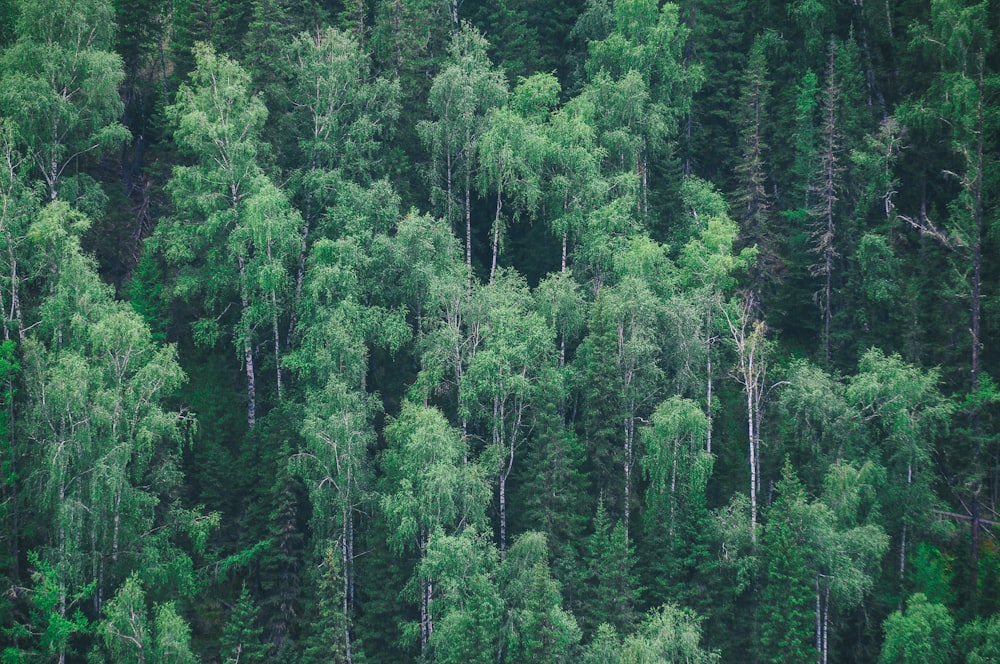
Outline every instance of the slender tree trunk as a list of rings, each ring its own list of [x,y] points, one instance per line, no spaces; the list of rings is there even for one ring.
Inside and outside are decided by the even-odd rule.
[[[676,486],[678,459],[678,442],[676,438],[673,445],[672,454],[671,478],[670,495],[670,502],[668,532],[669,538],[673,540],[675,529],[675,523],[676,519],[675,508],[677,502],[676,497]]]
[[[279,402],[282,400],[283,392],[281,362],[281,354],[278,313],[278,306],[276,298],[276,294],[272,291],[271,295],[272,305],[272,317],[273,339],[275,363],[276,379],[277,398]]]
[[[291,307],[289,327],[286,340],[287,346],[292,343],[293,335],[297,327],[299,303],[301,299],[307,260],[308,239],[310,231],[310,222],[312,211],[312,196],[309,194],[305,213],[303,217],[303,228],[300,240],[300,249],[293,302]]]
[[[980,380],[980,366],[981,280],[983,215],[982,202],[983,156],[983,139],[984,55],[981,50],[977,55],[977,99],[975,160],[972,165],[973,210],[974,236],[972,261],[973,267],[971,326],[972,341],[971,356],[971,390],[973,394],[978,393]],[[971,427],[974,447],[973,467],[976,474],[972,494],[971,545],[971,570],[970,587],[974,605],[978,596],[978,570],[982,480],[979,469],[981,456],[980,421],[978,407],[974,406],[971,415]]]
[[[907,524],[904,519],[901,530],[900,543],[899,565],[898,568],[899,593],[898,609],[902,611],[902,605],[905,586],[906,553],[907,543]],[[908,464],[907,469],[907,485],[909,486],[912,481],[912,464]]]
[[[830,604],[830,589],[829,585],[826,589],[824,600],[823,617],[822,642],[822,664],[827,664],[829,650],[828,645],[829,620]]]
[[[352,562],[349,542],[352,537],[349,526],[350,508],[342,508],[341,549],[343,580],[343,595],[342,608],[344,627],[345,654],[348,664],[352,663],[352,654],[350,626],[351,600],[350,566]]]
[[[712,357],[711,358],[712,340],[712,314],[710,308],[707,315],[706,334],[706,443],[706,453],[712,454],[712,446],[713,392]]]
[[[489,284],[493,283],[497,267],[499,247],[499,243],[502,203],[502,197],[499,185],[498,188],[496,203],[496,208],[493,232],[492,253],[492,259],[489,280]]]
[[[624,491],[623,524],[626,546],[629,540],[629,531],[631,504],[631,479],[634,462],[635,405],[634,402],[630,406],[630,414],[624,419],[625,449],[625,458],[623,463],[624,469]]]
[[[472,254],[471,231],[471,206],[470,195],[471,185],[470,180],[471,176],[469,167],[467,167],[465,176],[465,252],[467,275],[467,288],[471,293],[472,281]]]
[[[750,465],[751,472],[750,485],[751,519],[751,534],[752,540],[756,545],[757,503],[757,479],[756,472],[757,468],[756,449],[754,437],[755,428],[754,423],[754,414],[752,388],[748,385],[746,391],[747,403],[747,407]]]
[[[817,660],[821,659],[822,645],[821,608],[820,575],[818,575],[814,578],[815,594],[815,646],[817,654]]]
[[[561,260],[561,268],[560,270],[561,274],[565,274],[567,267],[567,252],[568,234],[568,230],[563,233],[562,237]]]
[[[243,335],[243,349],[245,369],[247,381],[247,418],[248,428],[253,429],[255,425],[256,415],[256,387],[254,363],[250,330],[246,329]],[[246,317],[250,307],[250,303],[245,291],[245,286],[241,285],[241,294],[242,316]],[[239,256],[238,261],[241,283],[245,283],[246,275],[244,258]]]

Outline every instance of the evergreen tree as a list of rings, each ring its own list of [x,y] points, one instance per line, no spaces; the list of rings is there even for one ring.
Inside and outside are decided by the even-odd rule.
[[[220,642],[220,655],[224,663],[231,664],[247,662],[253,664],[266,661],[266,646],[262,643],[263,629],[257,624],[258,614],[258,609],[245,583],[237,602],[233,605]]]
[[[303,664],[342,664],[353,661],[349,647],[350,641],[347,636],[349,627],[343,608],[345,599],[340,566],[340,557],[332,548],[328,548],[324,555],[318,575],[314,608],[306,613],[311,633],[305,638],[302,659]]]

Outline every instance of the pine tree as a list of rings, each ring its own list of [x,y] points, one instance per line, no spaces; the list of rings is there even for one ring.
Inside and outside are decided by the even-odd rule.
[[[307,612],[307,621],[309,633],[303,640],[302,664],[346,664],[353,661],[352,654],[349,648],[350,641],[347,637],[349,626],[343,607],[345,596],[339,557],[332,548],[327,548],[320,567],[317,571],[318,577],[315,593],[315,601]]]
[[[267,650],[262,641],[263,628],[257,624],[258,616],[258,609],[245,583],[236,604],[232,608],[220,644],[220,656],[225,664],[257,664],[267,661],[266,654]]]

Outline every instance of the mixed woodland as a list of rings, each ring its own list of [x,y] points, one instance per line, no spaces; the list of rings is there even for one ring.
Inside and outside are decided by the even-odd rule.
[[[1000,2],[981,0],[281,0],[0,0],[0,662],[311,663],[1000,662],[1000,347],[1000,162]]]

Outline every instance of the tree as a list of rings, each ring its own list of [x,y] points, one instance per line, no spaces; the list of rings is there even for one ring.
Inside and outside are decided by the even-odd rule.
[[[313,536],[318,543],[333,540],[340,558],[335,566],[324,559],[324,571],[320,581],[321,588],[331,583],[335,573],[340,575],[338,594],[342,601],[338,620],[343,626],[341,648],[346,661],[352,661],[351,618],[354,602],[355,522],[364,503],[368,498],[369,485],[368,451],[374,439],[369,419],[371,408],[364,396],[348,389],[333,372],[323,391],[308,395],[303,432],[307,447],[292,460],[307,479],[313,507]],[[326,614],[325,620],[333,619]]]
[[[303,661],[307,664],[320,664],[326,662],[341,664],[353,661],[348,646],[350,642],[349,633],[350,625],[343,607],[346,597],[344,592],[343,573],[340,568],[342,556],[331,547],[326,550],[323,559],[316,591],[316,603],[308,622],[311,633],[306,639],[303,654]]]
[[[705,435],[705,451],[712,454],[713,384],[713,350],[720,336],[721,314],[727,294],[736,286],[736,276],[751,265],[756,255],[756,248],[744,248],[737,253],[735,247],[738,235],[738,227],[728,214],[728,207],[723,198],[708,182],[690,176],[682,183],[681,194],[697,232],[682,248],[678,261],[680,291],[668,301],[668,314],[679,330],[676,336],[678,346],[684,350],[676,354],[675,370],[677,389],[682,394],[694,389],[692,383],[698,379],[695,367],[700,350],[704,348],[705,413],[708,420]]]
[[[113,598],[105,605],[104,618],[98,626],[104,644],[113,661],[132,661],[138,664],[193,664],[198,661],[190,647],[190,628],[185,620],[177,613],[173,602],[155,605],[151,621],[144,591],[138,578],[134,573],[124,583]]]
[[[500,650],[500,626],[503,609],[501,597],[496,584],[497,548],[478,532],[474,524],[453,535],[438,533],[428,544],[425,555],[420,562],[417,572],[421,587],[434,588],[434,617],[432,633],[428,635],[427,652],[432,660],[444,664],[460,664],[464,662],[487,664],[497,661],[497,655]]]
[[[695,591],[696,582],[694,577],[706,574],[711,562],[708,554],[706,525],[708,513],[705,491],[713,468],[713,457],[701,449],[708,423],[700,407],[692,401],[675,396],[661,403],[653,414],[650,427],[643,428],[642,434],[645,450],[640,462],[647,485],[643,516],[643,537],[640,547],[648,566],[644,587],[655,606],[670,598],[700,603],[698,595],[704,593],[704,586]]]
[[[298,141],[295,164],[296,176],[293,181],[296,201],[303,219],[289,337],[294,333],[306,267],[306,261],[316,229],[335,202],[343,199],[344,179],[366,186],[373,179],[381,162],[380,149],[389,136],[399,113],[399,82],[384,77],[372,78],[372,58],[361,48],[360,37],[331,27],[321,31],[299,35],[286,47],[284,56],[293,77],[285,98]]]
[[[700,644],[702,639],[701,620],[695,613],[672,604],[664,604],[648,614],[635,632],[626,638],[622,647],[620,660],[621,664],[652,664],[656,662],[668,664],[711,664],[720,660],[717,652],[704,649]]]
[[[67,657],[76,654],[72,642],[74,638],[92,632],[93,626],[82,611],[81,606],[94,591],[94,584],[68,592],[64,578],[54,566],[32,551],[27,555],[33,587],[28,590],[28,621],[4,630],[12,639],[12,645],[4,648],[0,653],[4,661],[19,662],[30,656],[47,657],[64,664]]]
[[[629,541],[621,520],[610,521],[603,500],[599,500],[593,522],[593,531],[586,539],[584,546],[583,588],[580,617],[586,632],[594,633],[598,626],[606,623],[621,631],[631,628],[634,623],[638,592],[634,570],[635,561],[633,548]]]
[[[988,618],[978,618],[967,624],[958,630],[957,643],[959,652],[965,653],[967,664],[986,664],[991,661],[996,661],[1000,656],[1000,618],[995,615]]]
[[[453,33],[445,66],[435,77],[428,98],[432,119],[418,123],[418,132],[431,153],[432,196],[438,211],[453,228],[459,227],[459,212],[464,213],[465,253],[468,284],[472,279],[472,257],[471,194],[474,174],[477,170],[479,142],[486,130],[489,112],[503,104],[508,94],[506,82],[501,71],[494,67],[487,56],[488,43],[481,33],[470,24],[463,22],[460,30]]]
[[[523,662],[527,664],[549,662],[555,663],[571,661],[581,637],[581,632],[573,615],[563,609],[561,587],[551,576],[547,543],[544,534],[529,531],[518,537],[501,564],[499,578],[506,613],[503,622],[503,662]]]
[[[266,648],[262,642],[263,629],[257,624],[258,616],[258,609],[248,589],[244,583],[238,601],[232,606],[220,643],[220,655],[226,664],[237,664],[244,663],[253,664],[266,661]]]
[[[101,282],[90,259],[81,254],[78,237],[89,221],[60,200],[45,206],[28,234],[45,268],[49,292],[40,305],[38,319],[24,345],[25,405],[20,435],[32,444],[26,449],[32,490],[32,512],[48,525],[39,536],[39,549],[58,573],[62,591],[68,594],[91,583],[96,587],[93,609],[99,614],[103,600],[133,570],[143,566],[146,580],[159,590],[172,584],[179,590],[191,581],[190,558],[175,546],[176,536],[191,535],[214,520],[208,518],[198,527],[199,511],[183,509],[177,502],[175,464],[182,423],[180,414],[164,409],[163,402],[184,380],[174,347],[154,344],[148,327],[129,306],[113,300],[108,288]]]
[[[500,462],[497,474],[499,489],[498,503],[500,554],[505,555],[507,546],[507,483],[521,448],[534,425],[535,384],[543,373],[554,364],[554,331],[541,316],[530,310],[533,302],[527,287],[520,278],[502,269],[491,284],[475,292],[474,297],[483,302],[481,318],[470,322],[482,330],[482,337],[478,351],[471,359],[459,388],[463,418],[482,425],[483,436]]]
[[[883,624],[885,639],[879,659],[880,664],[906,664],[920,662],[932,664],[951,662],[954,652],[953,638],[955,630],[954,621],[944,606],[930,602],[921,592],[909,597],[905,611],[898,611],[890,615]]]
[[[755,38],[749,56],[740,101],[740,136],[741,158],[735,170],[740,182],[737,197],[737,217],[741,225],[742,243],[746,246],[756,246],[760,254],[753,285],[759,296],[772,291],[781,272],[781,258],[777,251],[775,235],[772,225],[772,197],[768,191],[768,167],[767,162],[769,148],[767,140],[771,82],[769,75],[767,55],[775,39],[774,35],[767,33]]]
[[[750,526],[752,539],[756,542],[757,510],[757,496],[760,490],[760,435],[763,403],[768,392],[766,388],[768,345],[766,337],[767,325],[756,318],[756,301],[752,293],[746,293],[740,301],[730,305],[735,311],[730,313],[729,307],[723,310],[730,333],[730,337],[737,353],[736,380],[743,386],[746,402],[750,474]]]
[[[387,487],[381,498],[380,505],[392,528],[390,544],[399,551],[417,549],[421,561],[427,557],[432,541],[440,536],[460,533],[466,528],[482,523],[489,494],[484,469],[473,463],[467,463],[468,445],[449,425],[439,410],[406,402],[397,418],[385,429],[389,445],[384,457]],[[418,587],[420,594],[420,617],[419,632],[422,653],[426,652],[431,635],[434,631],[434,616],[432,609],[434,590],[433,580],[422,574]]]
[[[614,508],[620,511],[625,537],[629,537],[630,514],[632,510],[633,474],[638,446],[637,423],[648,414],[661,386],[662,369],[659,365],[659,348],[655,340],[662,322],[662,303],[644,279],[642,274],[625,275],[619,284],[602,289],[592,309],[588,335],[581,344],[578,355],[588,392],[584,396],[589,410],[585,416],[594,423],[587,427],[592,444],[597,446],[595,463],[608,464],[608,468],[601,468],[600,488],[612,497]],[[610,465],[621,468],[620,481],[611,479]],[[656,256],[662,257],[662,247],[647,247]],[[628,261],[634,267],[639,268],[642,262]]]
[[[607,150],[608,166],[611,173],[631,173],[638,189],[637,204],[638,219],[648,223],[649,210],[648,195],[651,159],[664,154],[668,141],[676,135],[680,120],[689,114],[692,96],[702,83],[701,68],[684,60],[683,49],[688,37],[688,28],[679,19],[678,6],[672,3],[659,4],[650,0],[626,0],[603,8],[611,22],[611,33],[604,38],[591,40],[588,45],[589,56],[586,63],[588,83],[583,93],[593,99],[601,142]]]
[[[499,254],[501,249],[505,225],[502,213],[504,202],[513,203],[515,219],[520,214],[533,214],[540,200],[542,167],[546,151],[545,139],[540,127],[522,116],[508,105],[491,112],[488,127],[481,139],[479,148],[480,172],[477,180],[481,192],[485,195],[489,192],[495,194],[495,211],[491,233],[492,255],[489,276],[491,283],[497,272]]]
[[[119,145],[127,139],[128,131],[118,120],[124,110],[117,91],[124,77],[121,57],[113,52],[114,8],[107,0],[72,2],[65,0],[46,0],[42,2],[20,2],[16,27],[17,41],[0,58],[0,111],[17,125],[17,137],[45,182],[50,200],[57,200],[63,175],[83,155]]]
[[[900,586],[900,602],[905,594],[906,560],[915,538],[923,531],[927,510],[934,504],[935,498],[927,471],[935,441],[946,428],[953,407],[938,389],[939,376],[936,370],[924,371],[906,363],[897,355],[886,356],[879,349],[870,349],[860,360],[857,374],[847,387],[846,396],[859,412],[869,428],[872,440],[884,441],[883,454],[892,492],[883,502],[888,511],[887,520],[894,535],[899,537],[898,579]]]
[[[831,40],[825,86],[823,97],[819,153],[820,176],[816,178],[815,190],[816,200],[811,212],[814,219],[813,243],[812,251],[817,257],[817,262],[810,267],[812,277],[821,277],[823,281],[818,298],[821,305],[823,323],[821,341],[825,366],[829,367],[831,360],[831,335],[833,280],[835,268],[835,259],[838,255],[834,245],[837,203],[841,188],[841,175],[840,154],[842,150],[839,119],[841,90],[838,70],[836,66],[837,44]]]
[[[543,194],[546,208],[551,211],[549,221],[553,234],[560,238],[562,247],[560,270],[566,273],[569,242],[583,233],[587,216],[600,206],[607,196],[609,184],[601,175],[600,166],[605,154],[603,149],[598,146],[592,106],[578,96],[553,113],[545,126],[547,153],[545,161],[546,175]],[[515,90],[515,100],[527,85],[523,84]]]
[[[759,645],[761,657],[773,662],[808,662],[820,657],[814,648],[813,636],[816,619],[813,614],[814,597],[812,592],[813,578],[810,556],[814,555],[813,542],[809,540],[812,516],[804,489],[787,462],[777,487],[778,499],[770,506],[761,549],[765,562],[766,580],[761,603],[768,610],[761,615]]]
[[[300,236],[301,218],[291,207],[284,192],[265,175],[258,160],[264,149],[259,133],[268,114],[260,98],[250,95],[248,75],[239,65],[204,44],[195,48],[196,66],[190,85],[184,84],[166,113],[176,126],[175,139],[179,147],[193,155],[197,165],[175,167],[169,188],[180,214],[158,229],[163,254],[178,270],[173,286],[173,297],[192,302],[203,301],[207,309],[194,326],[195,339],[211,347],[222,333],[221,321],[229,322],[231,338],[241,354],[246,377],[248,427],[253,428],[257,415],[257,377],[254,350],[258,326],[271,324],[277,396],[282,397],[280,322],[289,288],[288,261]],[[235,304],[240,314],[235,320],[226,314]]]
[[[951,249],[968,298],[970,336],[969,395],[980,392],[982,341],[981,333],[983,286],[984,206],[996,184],[992,175],[991,159],[984,147],[989,136],[997,131],[997,118],[986,112],[991,96],[1000,84],[1000,78],[988,69],[987,55],[995,44],[987,17],[987,3],[969,4],[959,0],[937,0],[931,4],[930,24],[916,23],[912,30],[912,48],[924,50],[935,64],[936,72],[920,101],[901,107],[899,114],[904,123],[942,138],[955,157],[954,167],[947,172],[957,180],[958,193],[948,204],[948,222],[940,229],[922,207],[919,215],[899,215],[923,235],[929,235]],[[971,597],[977,595],[981,474],[974,469],[971,484]],[[972,466],[978,468],[982,445],[980,406],[976,404],[968,410]]]

